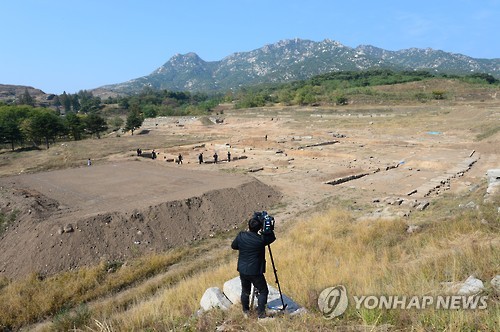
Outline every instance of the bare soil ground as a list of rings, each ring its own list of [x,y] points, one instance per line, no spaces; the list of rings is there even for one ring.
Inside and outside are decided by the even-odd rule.
[[[0,238],[0,276],[19,277],[34,272],[48,274],[104,260],[124,260],[152,251],[159,251],[213,236],[221,232],[243,227],[253,211],[270,209],[279,224],[294,219],[302,212],[310,212],[336,205],[346,206],[363,218],[406,216],[419,212],[419,207],[446,191],[458,192],[473,189],[485,182],[485,174],[488,169],[500,167],[500,133],[479,140],[476,136],[500,124],[500,103],[494,96],[487,100],[472,102],[433,102],[425,104],[401,106],[372,106],[352,105],[340,108],[304,108],[276,107],[238,111],[227,108],[222,112],[207,125],[207,119],[194,117],[149,119],[142,126],[143,135],[122,135],[118,140],[135,140],[145,153],[155,149],[159,154],[156,160],[137,157],[134,150],[116,151],[95,161],[94,166],[0,177],[0,209],[5,212],[19,211],[17,219]],[[10,160],[2,174],[18,174],[27,166]],[[162,146],[165,137],[178,139],[179,145]],[[182,166],[172,162],[180,152],[185,157]],[[203,153],[206,164],[198,164],[198,154]],[[214,152],[219,155],[219,163],[212,164]],[[227,162],[228,151],[233,159]]]
[[[257,180],[240,175],[223,174],[212,171],[192,171],[188,169],[137,161],[125,161],[101,165],[33,174],[28,174],[2,179],[2,195],[12,208],[21,212],[17,222],[11,225],[0,242],[1,261],[0,270],[10,277],[25,275],[34,272],[49,274],[63,270],[104,261],[123,261],[151,251],[159,251],[200,240],[237,227],[254,211],[266,209],[279,200],[281,194]]]

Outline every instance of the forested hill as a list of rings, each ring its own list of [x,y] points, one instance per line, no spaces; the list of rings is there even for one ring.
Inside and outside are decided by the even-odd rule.
[[[363,45],[353,48],[343,45],[337,41],[327,40],[316,42],[308,40],[295,39],[282,41],[251,51],[232,54],[219,61],[207,62],[194,53],[177,54],[151,74],[125,82],[101,87],[101,88],[121,93],[129,93],[141,91],[146,87],[179,91],[225,91],[262,83],[278,83],[311,78],[316,75],[332,72],[347,71],[359,71],[379,68],[395,70],[424,70],[436,74],[448,74],[465,75],[473,73],[484,73],[500,79],[500,59],[477,59],[464,55],[437,50],[412,48],[398,51],[390,51],[372,46]]]

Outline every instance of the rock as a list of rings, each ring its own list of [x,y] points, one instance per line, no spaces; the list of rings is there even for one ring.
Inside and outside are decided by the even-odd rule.
[[[411,208],[415,208],[418,204],[418,201],[416,200],[404,200],[402,203],[403,206],[407,206]]]
[[[223,291],[225,295],[233,304],[240,303],[241,289],[241,282],[239,277],[235,277],[235,278],[229,280],[224,283],[223,287]]]
[[[467,296],[472,295],[476,295],[484,289],[484,285],[482,281],[478,279],[473,276],[469,276],[464,282],[446,282],[442,283],[448,293],[459,295]]]
[[[73,224],[66,224],[68,225],[64,226],[63,230],[65,233],[69,233],[74,231],[74,229],[72,225]]]
[[[486,174],[488,179],[488,186],[486,191],[485,200],[486,201],[491,201],[492,198],[495,194],[496,193],[500,191],[500,169],[489,169]]]
[[[500,294],[500,275],[496,275],[490,282],[492,287],[496,292],[496,293]]]
[[[469,276],[464,282],[442,282],[441,285],[445,288],[445,292],[450,294],[463,295],[474,295],[478,293],[485,288],[482,281],[478,279],[473,276]]]
[[[422,228],[421,226],[417,225],[409,225],[406,231],[406,232],[410,234],[420,232]]]
[[[229,309],[232,304],[230,300],[226,297],[218,287],[209,287],[205,292],[200,300],[200,304],[203,310],[207,311],[215,308],[219,308],[225,310]]]
[[[386,204],[398,206],[402,204],[404,200],[399,198],[394,198],[396,199],[388,199],[386,202],[388,203]]]
[[[290,312],[290,316],[300,315],[305,314],[308,312],[306,308],[302,307],[296,310],[291,313]]]
[[[500,169],[489,169],[486,174],[488,179],[488,181],[489,183],[500,182]]]
[[[460,295],[474,295],[480,292],[484,289],[484,285],[482,281],[470,275],[462,285],[457,294]]]
[[[472,209],[476,208],[476,204],[472,201],[468,202],[470,203],[464,204],[466,205],[460,204],[459,207],[462,208]]]
[[[399,217],[409,217],[411,213],[412,212],[408,210],[406,211],[400,211],[395,214]]]
[[[416,207],[418,211],[422,211],[426,209],[429,205],[429,202],[422,202]]]

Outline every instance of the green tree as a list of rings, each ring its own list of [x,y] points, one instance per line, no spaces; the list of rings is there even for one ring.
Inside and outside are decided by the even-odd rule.
[[[30,113],[28,118],[24,120],[21,126],[24,133],[35,145],[39,145],[43,140],[45,143],[48,150],[49,147],[49,140],[55,141],[57,136],[65,133],[65,127],[61,118],[52,110],[44,108],[35,108]]]
[[[108,98],[103,102],[106,104],[112,104],[116,103],[116,100],[110,96],[108,96]]]
[[[67,95],[65,91],[63,93],[59,98],[62,105],[65,111],[65,113],[69,113],[71,110],[71,97]]]
[[[26,88],[23,94],[23,95],[20,96],[19,101],[18,103],[21,105],[25,105],[34,106],[34,100],[30,94],[29,93],[28,89]]]
[[[245,108],[260,107],[265,106],[266,102],[265,95],[262,93],[250,92],[246,92],[246,93],[242,95],[240,100],[236,103],[235,107],[238,108]]]
[[[59,107],[62,105],[60,101],[59,96],[55,95],[53,99],[53,100],[52,104],[58,108]]]
[[[312,86],[311,85],[307,85],[297,90],[295,96],[294,100],[295,104],[302,105],[312,104],[316,102],[316,98],[314,95],[314,91]]]
[[[90,113],[84,118],[85,129],[92,135],[96,134],[97,138],[100,139],[100,133],[106,131],[108,128],[105,119],[95,113]]]
[[[292,92],[288,89],[282,89],[277,92],[278,102],[283,104],[284,105],[291,105],[292,99],[293,101],[293,96]]]
[[[71,105],[71,109],[72,107],[73,112],[78,112],[81,108],[81,106],[78,95],[74,94],[76,95],[70,95]]]
[[[346,96],[342,95],[337,95],[335,99],[336,105],[347,105],[348,103],[348,98]]]
[[[465,79],[470,78],[477,79],[486,81],[489,84],[494,84],[499,82],[499,80],[492,76],[492,75],[484,73],[473,73],[475,74],[468,75]]]
[[[121,128],[124,123],[124,121],[121,117],[117,116],[115,117],[109,121],[109,123],[113,129],[113,130],[117,130]]]
[[[119,107],[124,109],[128,109],[130,105],[129,102],[128,98],[124,97],[120,99],[118,103]]]
[[[126,122],[125,130],[127,131],[130,130],[133,136],[134,130],[135,130],[141,127],[144,120],[144,119],[141,113],[138,105],[133,105],[130,107],[130,111],[127,117]]]
[[[69,133],[73,138],[75,141],[81,139],[84,132],[85,125],[82,120],[81,116],[71,112],[66,114],[65,119],[65,125]]]
[[[77,95],[80,101],[81,105],[81,111],[85,113],[96,112],[101,108],[101,99],[98,97],[94,97],[92,93],[86,90],[80,90]]]
[[[158,107],[154,105],[149,104],[143,107],[143,114],[145,118],[155,118],[158,114],[158,110],[157,112]]]
[[[5,144],[10,144],[13,152],[16,143],[22,144],[24,138],[23,133],[21,129],[21,124],[23,120],[27,117],[32,107],[24,106],[0,106],[0,143]]]

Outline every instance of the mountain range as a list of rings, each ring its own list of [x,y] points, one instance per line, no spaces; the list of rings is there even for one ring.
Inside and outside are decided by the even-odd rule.
[[[338,42],[326,39],[320,42],[300,39],[280,41],[249,52],[234,53],[218,61],[206,62],[195,53],[177,54],[149,75],[130,80],[126,82],[103,86],[99,89],[128,94],[140,91],[146,87],[179,91],[225,91],[262,83],[279,83],[310,78],[315,75],[336,71],[357,71],[376,68],[382,68],[396,70],[426,70],[433,73],[464,75],[474,73],[486,73],[500,79],[500,59],[479,59],[460,54],[446,52],[440,50],[412,48],[396,51],[390,51],[368,45],[361,45],[355,48],[345,46]]]

